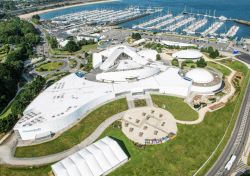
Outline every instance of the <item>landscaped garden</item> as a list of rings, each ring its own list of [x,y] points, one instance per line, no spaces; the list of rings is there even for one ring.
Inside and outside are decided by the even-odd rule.
[[[130,155],[130,160],[125,164],[114,171],[110,175],[138,176],[143,175],[143,176],[160,175],[158,176],[171,175],[181,176],[184,175],[191,176],[196,172],[209,157],[221,140],[227,129],[228,130],[220,146],[206,166],[198,175],[204,175],[221,153],[227,142],[230,136],[237,118],[246,87],[249,79],[250,73],[244,65],[240,63],[227,64],[228,66],[242,72],[243,78],[239,83],[239,87],[234,97],[222,108],[214,112],[207,113],[204,121],[196,125],[182,125],[178,124],[178,132],[176,138],[161,145],[148,146],[143,149],[139,148],[122,133],[120,129],[112,125],[102,134],[100,138],[108,135],[116,138],[122,141],[125,145]],[[88,136],[104,120],[114,114],[118,113],[122,109],[126,111],[127,107],[125,99],[121,99],[114,102],[109,103],[99,108],[91,113],[74,127],[64,133],[56,139],[50,142],[35,146],[17,148],[16,156],[25,157],[40,156],[55,153],[69,148],[80,142]],[[154,104],[171,112],[178,120],[188,120],[197,118],[197,113],[190,108],[181,98],[172,97],[168,96],[152,95]],[[36,169],[9,169],[5,167],[0,168],[4,176],[11,175],[20,176],[47,175],[51,168],[47,166]]]
[[[187,104],[184,101],[184,99],[176,97],[169,96],[155,95],[151,95],[152,99],[154,104],[159,107],[167,110],[168,111],[178,120],[192,121],[197,119],[198,117],[198,113],[194,110]]]
[[[53,71],[58,69],[64,65],[64,63],[59,61],[54,61],[56,62],[50,62],[43,64],[42,64],[37,67],[36,66],[36,71],[40,72],[49,71]]]
[[[41,144],[32,146],[22,147],[18,147],[15,154],[16,157],[32,157],[43,156],[57,153],[68,149],[78,144],[91,134],[101,123],[111,116],[123,111],[127,110],[127,103],[125,99],[124,98],[109,103],[102,106],[98,108],[86,116],[86,117],[73,127],[65,132],[57,138],[54,140]]]

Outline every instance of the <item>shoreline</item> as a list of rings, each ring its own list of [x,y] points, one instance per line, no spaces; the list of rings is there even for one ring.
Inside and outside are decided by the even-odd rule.
[[[105,3],[110,2],[115,2],[120,0],[97,0],[99,1],[89,2],[83,2],[78,4],[68,5],[65,6],[52,8],[44,10],[40,10],[25,14],[24,14],[17,16],[21,19],[26,20],[30,19],[33,15],[39,15],[45,13],[51,12],[53,11],[60,10],[73,7],[82,6],[97,4]]]

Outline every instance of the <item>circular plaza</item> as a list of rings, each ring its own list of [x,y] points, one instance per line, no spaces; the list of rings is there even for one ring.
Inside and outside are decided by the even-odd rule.
[[[141,108],[136,108],[128,110],[125,114],[122,119],[122,130],[125,135],[131,140],[137,143],[142,144],[150,145],[155,144],[160,144],[165,142],[173,138],[177,133],[177,127],[175,119],[171,113],[163,109],[154,107],[139,107]]]

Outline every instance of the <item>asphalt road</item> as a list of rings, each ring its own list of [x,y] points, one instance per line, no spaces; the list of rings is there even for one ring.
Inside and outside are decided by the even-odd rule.
[[[213,166],[206,175],[209,176],[223,175],[222,176],[230,175],[235,168],[241,156],[241,154],[244,149],[245,144],[249,134],[250,122],[250,117],[249,113],[250,109],[250,85],[248,84],[244,100],[242,104],[241,108],[236,124],[235,128],[227,145],[223,152],[220,156],[219,158]],[[236,155],[236,159],[230,171],[226,171],[224,168],[227,162],[228,162],[232,155]]]
[[[242,53],[238,56],[237,57],[238,59],[243,61],[249,64],[250,64],[250,55],[243,53]]]

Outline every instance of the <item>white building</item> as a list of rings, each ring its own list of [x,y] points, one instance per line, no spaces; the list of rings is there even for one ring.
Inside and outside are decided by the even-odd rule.
[[[17,136],[21,140],[39,140],[49,136],[67,128],[78,120],[84,117],[85,114],[96,107],[106,102],[127,94],[143,93],[145,92],[156,91],[160,93],[183,97],[187,97],[191,91],[196,91],[204,93],[211,93],[217,90],[217,86],[213,89],[210,87],[206,88],[205,84],[202,85],[202,92],[194,86],[201,85],[192,81],[197,79],[193,77],[187,78],[188,75],[192,75],[191,73],[186,75],[186,77],[180,75],[180,69],[167,66],[155,61],[151,61],[155,58],[146,58],[135,49],[130,47],[120,45],[116,47],[94,54],[93,65],[95,68],[99,67],[102,72],[96,75],[96,79],[92,80],[82,73],[79,72],[71,74],[63,78],[49,87],[37,96],[25,110],[22,117],[15,126],[14,130]]]
[[[222,75],[217,72],[213,71],[215,70],[210,70],[199,68],[195,68],[186,73],[185,77],[191,79],[192,81],[192,85],[191,90],[192,92],[205,93],[213,92],[220,89],[223,85],[222,79]]]
[[[115,169],[123,164],[128,161],[128,157],[116,141],[109,137],[104,137],[96,142],[60,161],[52,165],[52,170],[55,176],[101,176],[106,175]]]
[[[176,59],[192,59],[196,60],[202,58],[203,56],[203,55],[200,51],[196,50],[193,50],[189,49],[187,50],[183,50],[173,53],[172,57]]]
[[[161,43],[162,44],[167,46],[178,47],[182,48],[189,47],[196,47],[197,45],[186,43],[177,42],[171,41],[162,40]]]

